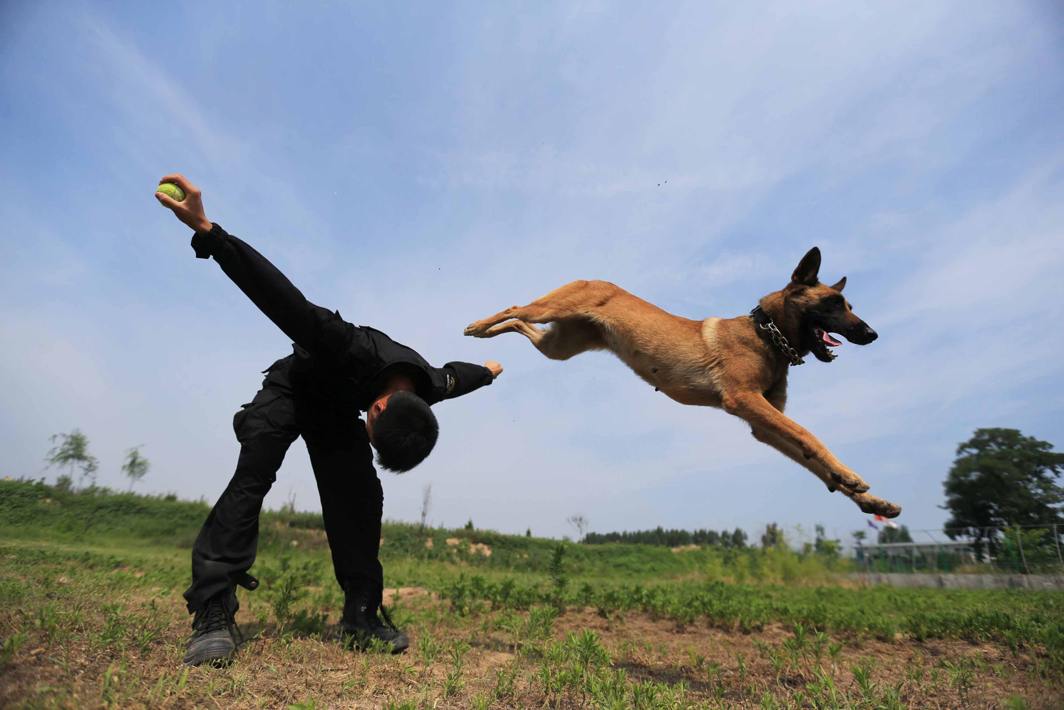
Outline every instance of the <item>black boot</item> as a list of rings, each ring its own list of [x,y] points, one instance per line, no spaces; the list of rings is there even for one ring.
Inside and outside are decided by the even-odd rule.
[[[368,650],[378,643],[381,649],[396,655],[403,652],[409,647],[409,640],[406,635],[397,629],[380,604],[365,595],[355,594],[348,592],[345,599],[344,612],[341,622],[341,633],[345,640],[359,650]],[[378,607],[384,616],[384,623],[378,615]]]
[[[194,633],[187,645],[184,663],[192,666],[208,663],[216,666],[228,664],[236,650],[239,631],[236,626],[234,618],[238,606],[235,591],[229,590],[207,600],[205,606],[196,612],[193,622]]]

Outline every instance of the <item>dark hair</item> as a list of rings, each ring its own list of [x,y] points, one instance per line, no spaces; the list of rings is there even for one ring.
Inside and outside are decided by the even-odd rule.
[[[375,421],[373,429],[373,443],[378,455],[378,461],[381,466],[394,472],[405,472],[415,467],[429,455],[438,439],[438,423],[430,407],[423,399],[409,391],[398,391],[389,397],[387,405]]]

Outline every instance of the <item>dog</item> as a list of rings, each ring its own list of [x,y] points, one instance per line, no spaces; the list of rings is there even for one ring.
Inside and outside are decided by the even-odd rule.
[[[815,246],[800,261],[786,287],[763,296],[749,316],[692,320],[672,314],[607,281],[579,280],[565,285],[524,306],[513,306],[469,325],[464,332],[468,336],[487,338],[510,332],[521,333],[546,357],[563,361],[588,350],[610,350],[651,386],[681,404],[717,407],[748,422],[756,439],[772,447],[812,472],[833,492],[837,490],[854,501],[863,512],[891,518],[901,514],[900,506],[868,494],[869,484],[828,450],[813,434],[783,414],[789,368],[803,363],[809,353],[826,364],[837,357],[831,349],[843,344],[830,335],[836,333],[852,343],[866,345],[877,339],[877,333],[855,314],[843,294],[846,277],[829,287],[818,280],[822,252]],[[543,329],[534,324],[551,324]]]

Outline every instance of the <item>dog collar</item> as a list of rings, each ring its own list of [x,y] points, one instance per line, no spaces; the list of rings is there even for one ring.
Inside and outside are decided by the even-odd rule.
[[[788,341],[772,320],[762,309],[760,304],[750,311],[750,316],[760,330],[766,332],[777,349],[788,359],[790,366],[804,365],[804,360]]]

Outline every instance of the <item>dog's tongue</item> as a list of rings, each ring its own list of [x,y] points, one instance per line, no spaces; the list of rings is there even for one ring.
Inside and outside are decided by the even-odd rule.
[[[822,341],[827,345],[837,347],[843,344],[839,341],[835,340],[827,331],[822,330],[820,332]]]

